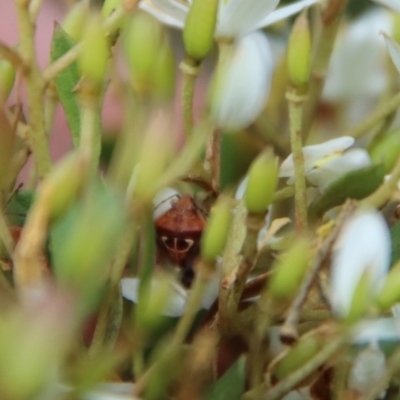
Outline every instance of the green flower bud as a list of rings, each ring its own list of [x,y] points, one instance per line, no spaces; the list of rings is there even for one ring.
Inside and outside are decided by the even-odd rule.
[[[156,97],[168,97],[173,95],[175,84],[175,62],[173,53],[166,33],[161,24],[154,18],[146,13],[140,11],[135,13],[130,23],[126,28],[124,33],[123,48],[126,59],[129,66],[132,80],[135,90],[142,94],[150,94]]]
[[[66,16],[62,23],[62,27],[67,34],[73,38],[75,42],[79,42],[81,40],[85,25],[89,16],[89,6],[87,1],[82,0],[76,3],[70,10]]]
[[[266,212],[267,208],[271,204],[278,180],[278,158],[274,156],[273,152],[269,150],[258,156],[253,162],[248,173],[248,182],[244,198],[245,203],[247,208],[250,213],[261,213]]]
[[[82,75],[96,85],[101,85],[105,76],[106,68],[110,54],[109,44],[102,27],[101,19],[97,16],[93,16],[87,23],[87,26],[82,38],[82,45],[78,60],[78,64]]]
[[[268,285],[268,290],[273,297],[284,300],[292,297],[297,291],[310,264],[311,256],[312,256],[309,241],[304,238],[299,238],[289,250],[280,256],[276,264]]]
[[[349,311],[345,319],[347,323],[352,323],[361,319],[365,313],[369,305],[372,301],[370,294],[370,283],[371,279],[368,275],[370,272],[366,271],[361,278],[354,292],[354,293]]]
[[[293,346],[281,360],[277,362],[273,372],[274,377],[279,380],[283,379],[301,367],[316,355],[322,347],[323,343],[323,339],[319,336],[314,335],[310,335],[301,339],[297,344]]]
[[[377,300],[377,304],[381,309],[386,310],[390,309],[394,304],[400,301],[400,263],[397,263],[390,271],[388,275],[384,286]]]
[[[114,193],[99,185],[89,193],[86,198],[75,204],[64,217],[58,220],[52,227],[50,237],[51,241],[50,245],[52,260],[56,277],[61,284],[77,289],[90,302],[97,293],[107,278],[109,264],[115,256],[119,239],[124,232],[128,219],[127,213],[120,199]]]
[[[217,256],[221,254],[225,246],[229,232],[232,217],[230,205],[226,199],[219,199],[216,204],[212,207],[210,216],[202,236],[201,245],[201,254],[204,260],[209,261],[214,261]]]
[[[393,167],[400,153],[400,129],[397,129],[386,134],[378,141],[374,141],[370,147],[369,151],[372,161],[377,164],[383,163],[385,173],[389,173]]]
[[[193,0],[189,12],[187,16],[183,34],[185,49],[188,56],[197,61],[200,61],[206,57],[212,46],[214,41],[214,34],[216,25],[219,0]]]
[[[101,11],[101,15],[103,18],[107,18],[108,16],[112,14],[113,11],[121,5],[124,1],[125,0],[105,0],[102,7]]]
[[[85,184],[87,176],[87,160],[82,157],[81,153],[77,152],[73,152],[62,159],[56,166],[46,180],[44,184],[52,189],[51,206],[50,215],[52,219],[57,219],[68,210],[68,209],[76,199]]]
[[[11,63],[4,59],[0,59],[0,105],[5,103],[13,87],[16,73],[15,69]]]
[[[287,63],[289,79],[295,87],[301,87],[307,84],[309,79],[311,63],[311,38],[308,20],[305,14],[301,13],[297,18],[293,26],[288,45]]]

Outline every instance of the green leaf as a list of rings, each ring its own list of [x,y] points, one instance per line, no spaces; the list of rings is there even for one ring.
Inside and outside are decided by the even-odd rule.
[[[80,79],[77,63],[73,62],[55,77],[55,83],[60,101],[64,109],[68,125],[70,129],[75,148],[79,145],[80,132],[80,109],[78,101],[78,97],[74,90]],[[51,62],[53,62],[69,51],[75,44],[74,40],[58,25],[55,26],[51,46]]]
[[[378,165],[373,165],[357,170],[349,172],[331,184],[321,195],[314,199],[310,206],[309,211],[310,218],[313,219],[320,217],[327,211],[334,207],[341,205],[349,198],[354,199],[361,199],[367,196],[377,189],[382,182],[385,174],[384,167],[381,163]]]
[[[245,357],[241,357],[236,363],[232,365],[224,375],[216,382],[211,386],[205,398],[207,400],[224,400],[228,399],[233,400],[239,399],[241,398],[245,388]]]
[[[400,261],[400,221],[398,221],[392,226],[390,230],[392,247],[392,258],[391,265],[393,265],[399,261]]]
[[[34,192],[30,191],[22,190],[24,191],[19,191],[12,197],[7,206],[7,214],[11,224],[14,225],[20,226],[24,225],[27,214],[34,200]]]

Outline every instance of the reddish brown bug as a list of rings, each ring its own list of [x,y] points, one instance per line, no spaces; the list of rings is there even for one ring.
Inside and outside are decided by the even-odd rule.
[[[206,222],[199,209],[196,205],[193,198],[188,195],[179,196],[175,195],[173,199],[168,199],[171,203],[171,208],[156,219],[155,221],[157,244],[160,258],[169,260],[182,268],[181,277],[181,281],[185,286],[189,287],[193,279],[194,273],[192,268],[194,259],[198,256],[200,248],[200,241]]]

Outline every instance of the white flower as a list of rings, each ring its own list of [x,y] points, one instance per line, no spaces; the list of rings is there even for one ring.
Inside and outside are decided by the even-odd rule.
[[[345,153],[344,152],[354,144],[354,138],[345,136],[330,140],[318,145],[305,146],[303,150],[305,175],[307,179],[312,185],[317,186],[320,191],[325,190],[329,185],[348,172],[363,168],[371,164],[370,158],[367,152],[362,149],[353,149]],[[281,165],[279,175],[281,177],[289,177],[287,184],[294,184],[294,168],[293,155],[291,154],[285,159]]]
[[[359,211],[345,223],[335,245],[333,255],[331,270],[331,301],[332,307],[336,315],[341,318],[346,317],[350,309],[355,291],[362,277],[368,278],[368,286],[370,295],[373,296],[377,294],[382,287],[388,271],[390,260],[391,242],[389,230],[383,217],[378,211]]]
[[[172,208],[174,203],[180,196],[179,192],[174,189],[170,188],[164,188],[157,193],[154,197],[152,202],[153,204],[153,219],[155,220],[168,211]]]
[[[160,310],[160,314],[169,317],[178,317],[184,314],[190,290],[186,290],[176,282],[170,280],[163,309]],[[140,280],[136,278],[124,278],[121,280],[122,296],[136,304],[138,301]],[[209,309],[218,296],[219,286],[219,276],[215,276],[209,283],[202,297],[200,308],[203,309]],[[150,298],[157,295],[163,283],[156,279],[152,279],[151,284],[151,291]]]
[[[333,101],[351,100],[358,99],[368,99],[380,95],[386,86],[387,82],[387,77],[385,71],[385,50],[384,41],[379,33],[382,29],[390,31],[392,23],[387,12],[375,9],[365,14],[352,23],[341,32],[337,41],[330,63],[324,88],[323,95],[325,99]]]
[[[210,106],[210,111],[218,126],[228,129],[238,130],[247,126],[256,119],[263,109],[269,94],[274,62],[272,53],[266,36],[261,32],[253,32],[237,40],[230,53],[222,66],[217,71],[216,79]]]
[[[232,38],[242,36],[250,32],[264,27],[286,18],[322,0],[303,0],[276,10],[279,0],[220,0],[217,19],[216,37],[227,37]],[[191,0],[186,5],[176,0],[142,0],[138,6],[148,12],[167,25],[183,29],[185,21]]]

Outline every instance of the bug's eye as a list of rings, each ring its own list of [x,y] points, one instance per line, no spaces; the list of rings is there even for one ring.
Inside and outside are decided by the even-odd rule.
[[[190,239],[183,239],[177,238],[176,241],[176,249],[179,251],[185,252],[189,250],[192,246],[194,242]]]

